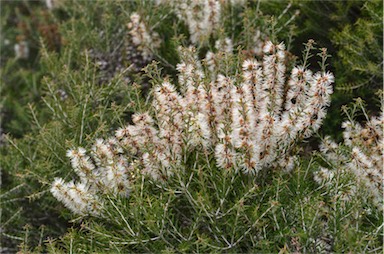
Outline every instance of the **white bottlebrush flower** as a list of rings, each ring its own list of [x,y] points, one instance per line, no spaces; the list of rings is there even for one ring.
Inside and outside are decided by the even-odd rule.
[[[383,136],[383,115],[379,117],[373,117],[367,121],[364,127],[355,121],[347,121],[342,124],[344,140],[345,151],[343,152],[341,147],[326,137],[320,146],[320,150],[329,164],[335,167],[332,172],[337,172],[346,178],[349,186],[357,186],[361,191],[352,191],[345,195],[345,201],[348,202],[352,199],[349,197],[362,194],[366,199],[364,192],[368,193],[372,201],[379,209],[383,210],[383,185],[384,181],[383,174],[383,143],[382,138],[377,138]],[[339,185],[334,182],[330,181],[329,185],[332,187]],[[326,78],[332,81],[332,77]]]
[[[232,53],[233,53],[233,44],[231,39],[227,37],[222,40],[217,40],[215,43],[215,47],[219,52]]]
[[[198,113],[197,117],[197,121],[200,129],[202,141],[202,144],[206,147],[210,145],[211,133],[211,129],[209,125],[209,120],[207,114],[202,113]]]
[[[152,58],[152,49],[158,48],[160,44],[157,33],[149,31],[149,30],[145,24],[142,20],[142,18],[139,14],[134,12],[130,17],[130,21],[127,26],[129,30],[128,34],[129,33],[132,44],[136,46],[138,51],[140,51],[143,58],[146,62]]]
[[[264,53],[268,54],[273,52],[275,48],[275,46],[271,41],[267,41],[264,46],[263,51]]]
[[[254,35],[253,37],[253,41],[254,47],[253,45],[252,51],[255,56],[260,56],[263,54],[263,50],[266,39],[267,36],[264,34],[258,29],[259,30],[256,30]]]
[[[103,139],[96,139],[95,143],[92,149],[93,153],[95,154],[94,158],[97,158],[96,163],[100,164],[102,160],[107,160],[105,161],[112,160],[114,156],[114,154],[111,146],[105,143]]]
[[[72,190],[67,198],[62,196],[56,187],[61,186],[68,188],[68,184],[57,180],[52,192],[58,199],[68,203],[70,198],[74,200],[70,209],[87,210],[82,205],[83,197],[100,201],[99,195],[103,193],[112,193],[125,196],[129,195],[131,176],[135,170],[147,175],[154,180],[165,181],[183,168],[187,153],[202,148],[205,154],[215,159],[217,167],[229,171],[241,171],[247,174],[256,175],[262,168],[275,167],[287,172],[294,168],[296,160],[292,153],[294,144],[318,129],[324,116],[331,92],[332,75],[328,73],[314,74],[302,67],[295,67],[290,76],[286,78],[285,55],[284,44],[274,45],[269,41],[265,47],[265,54],[261,63],[254,59],[246,59],[241,66],[238,75],[225,75],[217,69],[207,74],[206,66],[199,61],[196,50],[192,47],[179,50],[182,62],[178,64],[180,93],[168,79],[153,88],[153,115],[147,112],[137,113],[132,116],[133,124],[117,130],[114,138],[105,140],[97,139],[92,149],[90,158],[84,148],[70,150],[67,154],[75,171],[80,177],[82,186],[71,182]],[[228,39],[218,46],[219,54],[228,54],[232,47]],[[73,190],[92,191],[92,196],[76,197]],[[132,16],[133,21],[137,23],[140,17]],[[286,87],[288,92],[283,92]]]
[[[215,146],[215,155],[217,166],[220,168],[227,169],[227,170],[232,168],[235,164],[235,152],[233,148],[231,146],[229,140],[231,139],[229,137],[225,138],[226,141]]]
[[[63,203],[66,195],[65,190],[65,183],[63,179],[61,178],[55,178],[52,184],[51,191],[51,192],[55,198],[56,198]]]
[[[252,71],[253,71],[257,70],[260,65],[256,60],[252,59],[247,59],[243,62],[242,66],[243,72]]]
[[[277,161],[278,166],[284,171],[282,172],[288,173],[295,169],[295,164],[296,166],[298,160],[296,156],[286,156]]]
[[[56,178],[52,184],[51,191],[52,195],[60,201],[75,214],[84,215],[88,214],[97,215],[99,214],[99,209],[101,205],[93,194],[89,192],[89,186],[85,183],[80,183],[76,184],[73,182],[66,183],[60,178]]]
[[[210,35],[217,31],[220,24],[221,12],[222,6],[224,2],[217,0],[203,0],[199,1],[191,0],[179,0],[173,1],[167,0],[158,1],[158,4],[167,4],[171,6],[177,17],[185,22],[188,28],[190,35],[190,39],[192,43],[197,44],[203,44],[207,42]]]
[[[319,168],[321,169],[314,174],[314,179],[319,185],[324,184],[329,185],[330,183],[334,178],[334,172],[326,168],[322,167]]]
[[[91,161],[89,156],[86,155],[86,151],[84,148],[80,147],[77,149],[71,149],[67,151],[67,157],[70,157],[72,166],[82,179],[85,179],[92,176],[94,172],[95,166],[92,161]]]
[[[367,169],[372,167],[373,166],[372,163],[362,151],[357,147],[353,147],[352,149],[351,156],[353,161],[360,167]]]

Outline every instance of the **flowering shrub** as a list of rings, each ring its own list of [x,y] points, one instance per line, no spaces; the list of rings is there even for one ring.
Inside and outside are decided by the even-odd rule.
[[[211,34],[217,31],[220,23],[221,11],[223,3],[217,0],[192,1],[188,0],[179,0],[175,1],[163,0],[158,0],[156,4],[169,4],[179,19],[184,21],[188,27],[191,42],[195,44],[206,42]]]
[[[321,50],[321,68],[308,68],[313,42],[309,41],[300,64],[290,52],[299,52],[302,38],[296,38],[295,30],[305,31],[309,3],[234,0],[228,1],[162,0],[146,1],[46,1],[47,10],[38,15],[43,2],[12,4],[2,10],[6,29],[2,51],[8,60],[2,67],[4,80],[15,98],[23,100],[21,109],[27,108],[25,125],[17,121],[11,127],[28,126],[29,134],[21,127],[21,138],[11,137],[14,133],[6,122],[4,143],[0,143],[1,184],[0,197],[0,252],[65,252],[74,253],[199,252],[312,253],[322,252],[351,253],[380,252],[382,248],[382,232],[380,165],[381,133],[371,144],[371,122],[379,129],[381,119],[371,120],[356,129],[364,139],[360,142],[355,134],[352,144],[336,144],[327,137],[321,146],[323,161],[312,155],[320,125],[326,125],[319,132],[335,131],[331,125],[323,122],[332,91],[333,75],[326,70],[327,51]],[[33,31],[34,21],[46,20],[50,25],[38,28],[41,39],[21,31]],[[344,77],[333,60],[332,69],[340,82]],[[338,111],[340,100],[333,96],[332,107]],[[320,33],[312,29],[311,36],[319,42]],[[337,4],[345,14],[352,8]],[[13,88],[20,83],[27,93]],[[327,31],[338,24],[331,24],[323,29]],[[15,108],[14,99],[5,103]],[[350,120],[352,130],[359,125]],[[68,148],[67,155],[72,167],[63,156]],[[21,19],[26,25],[15,26]],[[340,12],[333,12],[336,21]],[[285,45],[270,42],[285,41]],[[367,112],[377,112],[369,106]]]
[[[342,124],[344,141],[342,145],[335,143],[331,138],[327,136],[320,145],[320,150],[323,157],[327,163],[327,167],[321,167],[320,171],[315,174],[315,179],[319,184],[323,185],[332,190],[335,190],[335,198],[343,200],[346,202],[350,201],[357,196],[361,198],[366,199],[365,195],[369,196],[378,209],[383,210],[383,147],[383,128],[384,124],[383,113],[378,117],[367,117],[367,121],[364,127],[357,122],[347,113],[349,120]],[[343,185],[345,186],[339,192],[338,188]],[[364,110],[360,100],[357,100],[363,110]]]
[[[136,13],[132,13],[130,17],[130,21],[128,24],[129,34],[131,38],[132,43],[138,48],[144,61],[148,61],[153,57],[151,50],[152,49],[159,47],[159,35],[155,32],[150,33],[147,27],[141,19],[140,15]]]
[[[100,81],[106,83],[110,82],[115,76],[123,76],[126,82],[131,82],[133,78],[134,74],[136,74],[153,59],[153,51],[159,47],[160,43],[159,37],[157,33],[150,30],[145,23],[145,21],[139,14],[134,12],[130,16],[130,21],[127,23],[126,28],[121,28],[109,39],[113,47],[106,52],[96,49],[89,50],[90,55],[95,61],[99,71]],[[101,30],[99,37],[100,40],[106,40],[106,34]],[[119,44],[115,42],[119,40]]]
[[[141,169],[141,173],[148,174],[152,179],[165,181],[174,174],[178,174],[185,154],[197,147],[201,147],[207,155],[214,155],[217,167],[229,171],[241,170],[249,174],[257,174],[262,168],[279,167],[289,171],[294,167],[294,159],[291,155],[292,148],[297,141],[310,135],[320,127],[321,122],[325,115],[325,109],[329,104],[332,91],[333,74],[324,72],[315,74],[303,67],[294,67],[287,81],[286,73],[284,44],[274,45],[269,41],[264,48],[265,55],[261,63],[254,59],[248,59],[243,62],[241,75],[237,77],[219,74],[212,78],[206,77],[203,66],[197,59],[193,48],[180,49],[183,62],[178,65],[179,81],[183,95],[177,92],[175,87],[168,80],[153,89],[155,119],[148,113],[138,113],[133,116],[134,124],[117,130],[115,136],[106,141],[98,139],[92,149],[92,158],[87,155],[84,148],[68,151],[67,155],[71,160],[73,167],[80,178],[80,183],[64,183],[62,179],[56,179],[51,190],[54,196],[74,212],[80,214],[97,214],[100,207],[98,193],[109,192],[128,196],[130,177],[137,169]]]

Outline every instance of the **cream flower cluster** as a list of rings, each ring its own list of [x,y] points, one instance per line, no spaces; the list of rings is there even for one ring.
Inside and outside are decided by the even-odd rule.
[[[275,45],[268,41],[263,49],[265,55],[262,62],[250,59],[244,61],[242,67],[242,78],[227,77],[219,74],[208,83],[201,74],[194,78],[190,73],[202,73],[199,65],[192,61],[183,63],[178,66],[184,81],[188,78],[195,81],[185,83],[187,86],[186,101],[191,101],[191,104],[186,103],[186,108],[193,117],[192,123],[197,123],[195,129],[200,129],[203,144],[209,144],[214,148],[217,165],[222,168],[230,168],[241,169],[248,173],[257,173],[261,168],[279,165],[289,170],[293,165],[293,158],[288,155],[297,139],[308,137],[319,128],[322,120],[325,116],[325,108],[329,105],[332,89],[333,75],[329,73],[314,73],[299,66],[293,69],[289,78],[286,77],[285,57],[285,48],[283,44]],[[211,72],[215,66],[209,64],[208,54],[206,61]],[[195,101],[204,106],[196,108]],[[227,54],[226,47],[222,47],[223,52]],[[226,45],[230,45],[229,41],[225,39]]]
[[[113,194],[118,194],[124,196],[128,196],[129,192],[129,182],[132,175],[133,169],[132,163],[129,163],[124,155],[122,150],[116,139],[112,138],[106,141],[101,139],[97,139],[92,149],[91,153],[92,157],[88,156],[85,149],[81,147],[77,149],[69,150],[67,154],[71,161],[71,165],[81,180],[76,183],[73,181],[66,183],[62,178],[56,178],[52,184],[51,191],[53,195],[75,214],[84,215],[86,214],[99,215],[103,204],[99,197],[100,193]]]
[[[138,51],[140,51],[144,61],[148,61],[152,59],[153,54],[152,53],[152,49],[159,47],[160,43],[159,36],[155,31],[151,33],[143,21],[139,14],[133,12],[130,17],[130,21],[127,26],[129,30],[129,34],[133,45],[136,46]]]
[[[315,174],[315,179],[319,184],[323,184],[332,188],[336,183],[337,179],[336,174],[340,174],[347,175],[351,173],[355,176],[347,185],[354,186],[352,191],[348,194],[349,199],[356,194],[356,186],[361,186],[366,189],[373,199],[373,202],[381,209],[383,209],[383,157],[383,151],[384,147],[383,140],[383,131],[384,121],[382,113],[379,117],[373,117],[368,120],[364,127],[354,121],[347,121],[342,124],[344,130],[343,134],[344,138],[344,144],[347,148],[347,152],[343,151],[341,146],[332,141],[330,137],[326,137],[320,146],[321,152],[330,165],[333,165],[334,169],[327,168],[323,168]]]
[[[78,213],[95,212],[100,204],[98,193],[109,192],[128,195],[130,177],[134,169],[149,175],[152,179],[164,181],[179,171],[184,162],[185,154],[197,148],[215,160],[218,167],[230,171],[242,170],[246,173],[255,174],[265,167],[279,167],[288,171],[294,167],[294,159],[291,155],[292,148],[297,141],[310,135],[319,128],[321,122],[325,115],[325,108],[329,105],[332,88],[333,76],[329,73],[314,73],[302,67],[294,67],[289,77],[286,76],[285,55],[285,44],[275,45],[268,41],[264,48],[264,59],[260,62],[254,59],[245,60],[242,65],[241,75],[225,75],[219,73],[212,78],[207,61],[200,62],[193,47],[180,49],[182,62],[178,64],[180,92],[168,80],[153,88],[153,98],[154,118],[148,112],[133,114],[133,124],[117,130],[114,137],[107,141],[97,140],[91,152],[92,158],[86,155],[86,151],[82,148],[67,152],[73,167],[81,179],[79,184],[64,183],[62,179],[56,179],[52,188],[52,193],[72,210]]]
[[[188,27],[189,32],[192,43],[197,44],[204,42],[206,42],[210,35],[218,29],[220,22],[222,3],[224,1],[214,0],[160,0],[156,2],[159,4],[169,4],[172,8],[179,19],[184,21]]]

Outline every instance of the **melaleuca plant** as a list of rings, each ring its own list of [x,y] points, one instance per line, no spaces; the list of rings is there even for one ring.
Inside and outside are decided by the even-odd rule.
[[[334,239],[334,248],[342,252],[348,250],[381,252],[383,233],[382,229],[383,221],[383,128],[384,125],[382,112],[379,116],[368,116],[362,100],[358,98],[351,109],[344,106],[343,110],[348,118],[342,125],[343,130],[343,142],[337,144],[331,137],[327,136],[321,142],[319,147],[320,151],[316,152],[316,156],[319,160],[318,169],[313,172],[313,177],[323,195],[330,202],[324,202],[323,208],[328,212],[322,219],[324,227],[329,232],[335,232],[327,235],[327,239]],[[365,123],[360,123],[356,120],[358,111],[363,113]],[[341,225],[344,229],[342,234],[338,229]]]
[[[176,1],[161,0],[156,2],[158,4],[170,5],[170,6],[180,20],[183,20],[186,24],[188,28],[190,35],[190,39],[192,43],[197,44],[203,44],[208,42],[210,35],[218,31],[222,8],[222,6],[225,3],[216,0],[196,1],[184,1],[186,0]]]
[[[135,12],[132,12],[129,17],[129,21],[124,28],[122,27],[109,38],[111,44],[115,44],[117,40],[121,42],[111,48],[106,53],[99,49],[92,49],[88,51],[96,63],[98,67],[100,75],[100,83],[107,83],[117,75],[122,74],[126,82],[131,82],[135,75],[154,58],[154,53],[159,47],[160,42],[158,33],[149,30],[151,29],[147,27],[145,19]],[[100,35],[101,39],[107,40],[105,33],[101,32]]]
[[[65,152],[67,145],[86,144],[96,136],[106,135],[113,126],[120,126],[130,118],[131,112],[136,110],[134,101],[142,100],[140,87],[127,83],[125,78],[126,70],[129,69],[131,80],[140,79],[137,68],[133,70],[129,68],[135,59],[131,57],[119,70],[112,73],[105,73],[89,51],[92,47],[100,49],[110,48],[117,49],[116,42],[107,40],[115,34],[115,30],[111,29],[119,21],[122,27],[132,23],[125,31],[130,40],[147,31],[142,19],[129,20],[134,13],[128,3],[124,7],[128,13],[123,22],[114,17],[104,16],[96,21],[88,19],[95,10],[101,8],[111,13],[120,6],[112,5],[107,7],[102,3],[83,2],[72,5],[64,4],[50,13],[47,9],[43,12],[61,23],[57,24],[63,42],[59,51],[53,51],[45,37],[41,38],[38,50],[39,57],[32,61],[32,57],[25,59],[12,59],[14,52],[7,52],[7,61],[2,68],[5,87],[4,92],[8,108],[20,109],[27,120],[12,120],[7,113],[0,123],[8,135],[2,135],[0,163],[1,167],[0,218],[1,222],[0,241],[4,252],[16,252],[20,244],[25,243],[20,249],[26,251],[37,246],[44,253],[43,241],[47,236],[56,237],[64,233],[67,227],[68,212],[62,212],[62,207],[53,204],[51,195],[45,195],[53,177],[59,175],[64,176],[71,173],[63,165],[64,160],[57,155]],[[139,58],[146,49],[145,45],[137,45],[126,52]],[[26,3],[34,13],[39,11],[42,5]],[[24,131],[21,138],[15,128],[9,128],[11,123]],[[99,37],[100,23],[104,24],[103,31],[104,36]],[[32,52],[34,58],[37,50],[35,44]],[[71,19],[64,18],[60,15],[70,15]],[[147,54],[146,62],[152,57]],[[18,66],[25,66],[13,71]],[[20,9],[25,5],[19,4]]]
[[[294,168],[296,160],[294,156],[300,141],[310,136],[320,127],[332,90],[333,75],[325,70],[326,50],[322,49],[322,72],[312,73],[305,64],[287,71],[284,43],[276,44],[268,42],[263,49],[264,55],[261,61],[234,54],[226,47],[219,48],[217,52],[210,53],[210,57],[218,61],[199,60],[193,47],[179,49],[182,62],[177,65],[179,92],[169,79],[154,86],[150,94],[153,98],[152,110],[135,113],[132,118],[133,124],[117,130],[114,136],[107,139],[97,139],[89,152],[81,147],[68,150],[67,154],[79,179],[70,181],[57,177],[51,187],[52,194],[74,213],[85,219],[88,214],[96,218],[87,221],[97,223],[87,227],[86,231],[97,234],[98,223],[119,223],[118,229],[112,229],[110,243],[101,243],[100,248],[112,245],[131,247],[135,250],[150,250],[152,245],[161,242],[162,248],[176,244],[190,248],[201,248],[205,250],[241,250],[252,247],[260,236],[262,220],[278,205],[258,195],[259,185],[272,175],[272,169],[288,172]],[[309,42],[306,49],[308,56],[314,42]],[[125,230],[124,236],[119,235]]]
[[[2,207],[2,220],[6,223],[2,229],[2,243],[13,251],[17,247],[17,243],[24,241],[24,224],[30,224],[35,230],[29,230],[30,247],[38,245],[40,237],[57,236],[65,231],[67,225],[65,219],[59,219],[60,216],[69,217],[61,212],[62,208],[53,204],[49,195],[43,195],[49,187],[51,179],[59,174],[63,176],[70,174],[64,165],[65,161],[58,154],[65,153],[67,144],[86,144],[96,136],[105,135],[110,131],[111,125],[119,126],[127,120],[127,115],[136,108],[130,101],[140,93],[140,88],[126,85],[122,78],[110,80],[109,85],[101,85],[95,82],[96,72],[96,67],[87,61],[88,57],[85,51],[83,56],[75,56],[82,59],[83,67],[77,71],[70,67],[59,70],[51,68],[50,75],[42,81],[42,85],[45,89],[42,99],[45,104],[44,111],[36,111],[36,107],[31,104],[28,110],[31,120],[32,131],[20,140],[7,135],[5,145],[1,147],[2,183],[1,201]],[[47,53],[44,57],[44,65],[49,63],[53,66],[64,66],[62,61],[67,62],[68,58],[58,59],[56,55]],[[36,232],[41,225],[46,225],[45,230]],[[121,98],[122,91],[126,97]],[[81,105],[79,101],[84,101]]]
[[[369,117],[366,113],[361,99],[358,98],[350,115],[346,107],[344,107],[344,111],[349,119],[342,124],[344,142],[340,144],[335,143],[329,136],[325,137],[320,146],[321,156],[327,164],[318,171],[315,175],[315,180],[323,186],[333,191],[335,199],[340,199],[347,203],[357,198],[366,202],[373,202],[379,210],[383,210],[383,127],[384,125],[382,112],[378,117]],[[363,126],[352,117],[360,107],[366,118],[366,122]]]
[[[375,92],[380,89],[383,82],[382,75],[383,36],[382,32],[383,28],[383,2],[374,0],[370,1],[332,1],[320,0],[318,1],[294,1],[293,6],[300,9],[301,13],[296,24],[300,24],[300,28],[295,38],[297,42],[304,42],[309,38],[315,38],[318,43],[328,48],[329,52],[332,56],[332,65],[331,69],[335,75],[335,92],[332,97],[333,102],[323,126],[322,131],[325,135],[329,135],[338,141],[342,140],[341,134],[342,130],[340,127],[343,120],[340,110],[342,105],[350,103],[355,97],[361,97],[367,102],[367,110],[380,111],[376,104],[371,98],[375,97]],[[292,51],[297,54],[301,49],[297,47],[293,47]]]
[[[319,129],[329,103],[333,77],[325,68],[326,51],[321,51],[322,65],[313,72],[309,70],[309,58],[313,43],[307,44],[302,64],[298,66],[290,52],[294,19],[299,15],[291,3],[258,1],[106,1],[47,1],[46,4],[60,31],[61,50],[55,53],[49,52],[47,44],[41,44],[41,65],[45,76],[42,80],[28,77],[30,84],[40,83],[43,89],[42,106],[28,105],[30,132],[21,139],[8,137],[6,146],[1,148],[2,186],[0,197],[1,212],[0,241],[4,252],[16,252],[18,243],[21,252],[27,252],[36,246],[38,252],[103,253],[126,252],[311,252],[363,252],[380,250],[380,221],[359,213],[360,206],[350,209],[337,209],[343,203],[325,188],[320,188],[313,178],[314,160],[302,156],[306,140]],[[140,89],[148,82],[153,85],[144,103]],[[160,62],[144,68],[146,76],[139,70],[153,59]],[[60,235],[68,228],[68,233],[55,240],[48,238]],[[25,52],[20,42],[18,49],[20,58]],[[176,48],[190,43],[196,47]],[[286,45],[270,43],[286,40]]]
[[[156,51],[158,44],[156,33],[153,29],[155,23],[157,30],[162,36],[173,37],[168,28],[174,23],[169,17],[163,22],[157,22],[167,17],[162,8],[148,8],[149,2],[117,2],[112,4],[104,2],[66,2],[46,1],[48,10],[38,3],[26,2],[6,5],[2,9],[2,22],[5,26],[5,35],[1,44],[3,60],[2,65],[5,98],[4,102],[5,116],[0,123],[9,135],[1,148],[2,181],[1,198],[2,209],[1,245],[8,247],[4,251],[15,251],[19,242],[24,242],[24,250],[37,245],[41,246],[43,237],[60,235],[66,228],[65,220],[58,220],[61,207],[52,204],[52,197],[44,195],[53,175],[65,176],[70,172],[61,164],[65,161],[58,156],[67,145],[85,145],[96,136],[103,136],[114,126],[120,125],[129,119],[131,111],[136,111],[141,96],[137,86],[131,87],[131,83],[125,83],[141,77],[137,72],[155,56],[164,63],[168,62]],[[175,59],[171,48],[163,41],[166,51],[167,59]],[[38,13],[37,19],[30,20],[25,17],[25,12],[27,16]],[[24,226],[29,223],[30,227],[24,238]],[[23,115],[23,120],[17,116],[16,111]],[[11,19],[16,11],[17,19]],[[17,139],[16,134],[26,137]],[[1,146],[5,135],[1,135]],[[127,69],[130,75],[127,80]],[[65,210],[62,215],[67,216]]]
[[[186,34],[187,40],[198,48],[203,47],[209,47],[213,39],[216,40],[223,34],[228,34],[235,43],[238,43],[253,54],[262,54],[262,48],[265,42],[269,40],[274,40],[278,38],[284,38],[289,42],[294,34],[294,27],[292,23],[299,14],[299,10],[293,10],[292,5],[284,2],[276,4],[267,2],[257,3],[240,0],[227,1],[211,0],[196,1],[186,0],[178,0],[174,1],[164,0],[155,1],[157,7],[162,8],[168,8],[171,13],[177,16],[178,22],[182,24],[179,28],[177,34]]]

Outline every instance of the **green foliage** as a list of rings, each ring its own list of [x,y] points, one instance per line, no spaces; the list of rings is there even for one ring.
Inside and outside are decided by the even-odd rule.
[[[368,86],[375,89],[380,88],[382,84],[382,72],[383,38],[382,34],[383,28],[383,5],[382,1],[366,1],[362,7],[360,16],[353,25],[347,24],[341,32],[334,31],[333,39],[338,48],[338,56],[341,61],[337,67],[340,69],[340,86],[345,86],[337,89],[356,89],[363,86]]]
[[[363,205],[356,200],[345,209],[340,209],[337,204],[327,198],[329,194],[316,186],[312,178],[313,162],[304,162],[290,175],[268,171],[264,172],[264,177],[253,178],[218,170],[212,162],[198,157],[198,153],[189,155],[196,166],[183,165],[176,177],[163,184],[153,182],[139,175],[133,186],[129,200],[115,197],[105,197],[107,204],[102,218],[86,218],[79,229],[74,229],[50,246],[58,251],[82,253],[93,252],[101,253],[108,252],[172,252],[225,252],[236,253],[249,251],[274,253],[281,251],[292,251],[312,252],[332,250],[338,252],[373,250],[381,245],[381,237],[374,225],[380,225],[383,217],[379,214],[358,214],[356,218],[349,215],[355,211],[364,210]],[[354,225],[361,225],[357,229]]]
[[[69,1],[50,12],[39,1],[2,2],[1,15],[2,37],[1,46],[1,126],[6,135],[4,144],[0,141],[1,188],[0,195],[0,234],[1,250],[7,252],[71,252],[79,253],[152,252],[176,253],[181,252],[318,252],[330,250],[336,252],[382,252],[382,215],[357,198],[346,207],[340,210],[340,204],[331,199],[330,190],[320,188],[313,180],[313,174],[323,162],[306,152],[293,172],[285,174],[266,168],[258,177],[248,177],[241,174],[230,174],[218,169],[212,159],[207,159],[201,151],[195,151],[186,157],[179,174],[165,183],[155,183],[137,173],[129,199],[105,195],[106,207],[102,218],[75,217],[50,195],[49,190],[54,177],[62,177],[67,181],[75,176],[65,155],[67,149],[79,146],[90,147],[96,138],[109,136],[113,131],[131,121],[131,113],[151,110],[146,88],[166,76],[176,79],[175,67],[179,60],[176,47],[190,44],[187,25],[178,19],[169,6],[159,6],[150,1]],[[243,6],[227,5],[222,13],[223,21],[218,32],[209,39],[209,43],[199,49],[201,55],[214,48],[215,40],[230,37],[239,50],[250,51],[254,48],[254,36],[259,29],[263,34],[260,39],[270,38],[273,42],[285,41],[288,49],[299,55],[303,43],[312,38],[322,47],[328,47],[333,60],[330,66],[335,74],[337,91],[333,98],[331,111],[323,131],[340,137],[340,106],[358,94],[369,99],[382,82],[382,1],[349,1],[345,2],[309,1],[278,2],[274,1],[250,1]],[[143,71],[132,71],[130,60],[122,61],[123,70],[114,72],[106,80],[92,52],[110,56],[124,42],[130,15],[135,10],[145,19],[148,27],[159,34],[162,42],[159,49],[151,49],[157,64],[148,65]],[[14,44],[26,40],[31,51],[27,59],[15,58]],[[368,100],[368,111],[378,112],[377,107]],[[352,87],[360,87],[347,94],[343,89]],[[115,60],[111,57],[108,64],[113,65]]]
[[[17,90],[5,88],[8,93],[6,98],[10,100],[8,106],[13,105],[17,108],[16,102],[22,103],[22,114],[26,120],[15,119],[15,126],[21,129],[24,136],[21,140],[8,135],[5,145],[1,147],[2,155],[0,159],[2,168],[2,179],[1,201],[2,207],[1,219],[4,223],[1,234],[1,244],[13,250],[23,238],[24,233],[23,226],[28,223],[34,228],[28,232],[31,246],[37,245],[40,234],[38,228],[42,225],[47,225],[44,235],[57,236],[65,231],[67,223],[60,215],[61,207],[46,193],[53,176],[70,174],[67,169],[69,165],[64,156],[67,149],[72,146],[84,145],[91,140],[110,131],[128,121],[132,110],[131,101],[140,99],[138,88],[126,84],[119,74],[107,84],[97,84],[98,74],[96,64],[90,59],[87,49],[96,41],[96,31],[92,29],[86,29],[85,20],[69,20],[60,25],[62,37],[66,42],[59,54],[48,50],[45,44],[40,50],[39,68],[45,77],[41,79],[41,74],[30,71],[25,74],[21,70],[13,74],[15,78],[19,79],[25,75],[28,83],[34,82],[39,84],[36,93],[43,96],[34,103],[30,101],[24,102],[27,98],[23,93],[32,94],[32,84],[18,91],[23,94],[16,94]],[[6,129],[16,136],[16,128]],[[10,60],[6,64],[11,66],[14,62]],[[91,16],[86,14],[85,19]],[[29,135],[25,130],[30,130]],[[104,41],[104,47],[108,42]]]
[[[64,156],[68,147],[83,145],[97,137],[108,133],[113,126],[118,126],[127,121],[127,117],[131,109],[129,104],[134,93],[132,87],[119,80],[113,80],[110,84],[102,86],[98,85],[94,81],[96,77],[95,68],[87,61],[87,57],[83,55],[82,68],[76,70],[65,67],[58,72],[54,72],[57,82],[52,81],[52,77],[46,77],[43,81],[46,95],[42,98],[49,112],[45,113],[52,119],[48,122],[42,122],[34,107],[30,104],[30,113],[33,120],[33,131],[20,140],[13,139],[9,137],[7,146],[3,147],[3,155],[1,159],[3,174],[3,184],[10,182],[4,190],[7,194],[7,189],[21,184],[19,198],[15,200],[15,205],[23,207],[27,197],[35,201],[26,206],[31,209],[22,211],[22,219],[28,220],[29,216],[34,219],[39,218],[39,213],[43,211],[48,220],[47,224],[54,225],[57,218],[51,215],[58,214],[59,208],[53,204],[51,195],[44,195],[53,177],[59,175],[68,175],[68,163]],[[58,59],[54,56],[49,55],[44,61],[49,61],[52,66],[63,66],[69,59]],[[68,97],[62,100],[57,93],[58,88],[65,89]],[[3,219],[12,215],[12,207],[4,206],[9,213],[3,212]],[[9,228],[13,231],[6,233],[12,235],[14,229]],[[4,197],[5,202],[11,202]],[[121,94],[126,95],[121,98]]]
[[[28,123],[29,121],[28,116],[25,112],[27,103],[38,102],[40,94],[40,87],[39,80],[43,74],[40,68],[38,54],[39,36],[41,36],[44,28],[54,25],[47,12],[42,9],[40,4],[31,2],[18,3],[12,2],[3,2],[1,11],[2,38],[0,50],[2,59],[1,64],[1,90],[2,98],[0,102],[0,117],[2,124],[3,132],[10,132],[14,135],[21,136],[29,129]],[[26,42],[29,53],[23,58],[16,58],[14,47],[17,43],[22,43]],[[49,36],[55,36],[52,28],[49,32]],[[45,38],[49,37],[47,33]],[[40,14],[44,15],[41,18]]]

